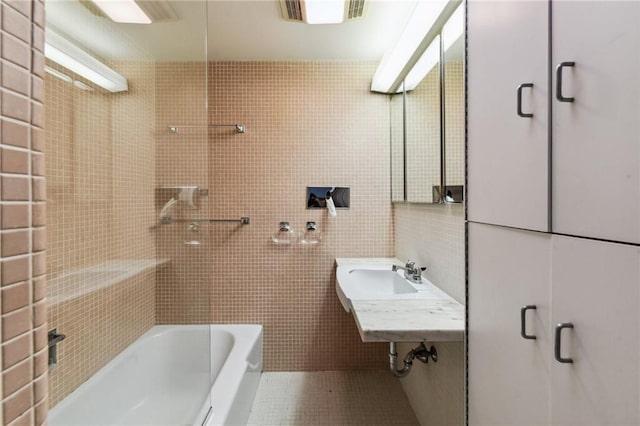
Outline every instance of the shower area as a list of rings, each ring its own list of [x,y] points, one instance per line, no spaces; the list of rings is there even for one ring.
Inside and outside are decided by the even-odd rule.
[[[233,232],[243,225],[239,222],[209,222],[215,217],[209,169],[210,140],[238,134],[236,127],[208,127],[217,121],[208,108],[207,47],[207,2],[140,2],[154,21],[152,25],[114,23],[90,1],[52,0],[46,1],[46,59],[45,92],[47,177],[48,303],[50,338],[55,335],[54,358],[50,353],[49,402],[52,409],[50,424],[87,424],[78,412],[92,405],[75,394],[93,382],[96,373],[125,351],[129,362],[138,356],[124,350],[139,338],[156,334],[154,327],[164,324],[210,324],[212,315],[212,225]],[[93,423],[163,423],[200,424],[215,375],[212,360],[211,326],[191,327],[187,341],[178,340],[162,350],[185,358],[192,369],[182,398],[189,401],[171,401],[171,411],[178,421],[154,417],[150,414],[166,403],[171,391],[117,402],[119,407],[107,406],[113,413],[93,412]],[[116,385],[100,397],[111,401],[126,389]],[[179,385],[174,376],[169,387]],[[163,386],[157,380],[149,386]],[[154,361],[141,359],[140,365]]]
[[[335,295],[335,258],[340,257],[390,257],[393,253],[393,217],[389,194],[389,104],[387,96],[372,95],[368,88],[378,60],[309,58],[307,49],[292,57],[290,44],[272,41],[269,47],[281,51],[246,54],[246,46],[264,46],[246,37],[262,38],[259,26],[267,16],[292,39],[297,31],[313,29],[284,21],[277,1],[137,1],[154,22],[147,24],[115,23],[89,0],[47,0],[45,99],[46,124],[48,269],[48,321],[54,353],[49,373],[49,424],[199,424],[239,405],[251,409],[252,391],[242,391],[247,383],[256,385],[261,371],[385,370],[388,358],[386,344],[363,343],[351,317],[345,314]],[[352,208],[341,210],[331,219],[325,209],[307,209],[306,186],[350,187]],[[317,244],[274,245],[272,237],[283,220],[300,232],[308,222],[315,222],[323,239]],[[158,365],[163,373],[178,370],[166,358],[179,359],[186,375],[179,378],[142,373],[147,366]],[[246,341],[247,351],[238,355],[240,374],[224,372],[232,355]],[[249,337],[236,333],[236,326],[258,324],[265,330],[249,329]],[[217,404],[228,399],[234,385],[240,397],[221,407]],[[183,326],[188,338],[169,331],[169,325]],[[114,362],[123,364],[125,373],[110,369]],[[98,377],[107,388],[95,392]],[[164,416],[166,409],[179,416],[174,420]],[[367,158],[367,169],[360,172],[361,158]],[[138,350],[140,341],[157,342]],[[151,391],[135,393],[144,383]],[[189,376],[184,393],[177,391]],[[80,397],[93,392],[98,398]],[[160,336],[174,336],[166,343]]]

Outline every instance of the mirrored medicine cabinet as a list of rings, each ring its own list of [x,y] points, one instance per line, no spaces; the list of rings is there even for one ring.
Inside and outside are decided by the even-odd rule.
[[[425,50],[411,70],[404,77],[397,92],[390,97],[391,189],[392,202],[423,203],[461,203],[463,199],[465,153],[464,72],[464,11],[461,5],[451,16]]]

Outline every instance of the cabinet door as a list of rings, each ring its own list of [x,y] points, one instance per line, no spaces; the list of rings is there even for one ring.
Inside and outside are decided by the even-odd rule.
[[[544,231],[549,228],[548,157],[548,1],[468,1],[468,14],[468,217],[471,221]],[[522,84],[534,84],[520,89],[522,114],[533,114],[533,118],[518,116],[518,87]]]
[[[573,363],[552,362],[551,415],[553,425],[640,425],[639,406],[639,382],[640,376],[639,329],[640,247],[635,246],[559,236],[552,236],[552,324],[572,323],[574,328],[562,330],[561,356],[573,358]]]
[[[565,65],[562,74],[562,95],[567,98],[574,97],[574,102],[562,102],[555,98],[553,102],[553,186],[552,190],[553,232],[618,241],[640,243],[640,78],[640,1],[553,1],[552,6],[552,38],[553,68],[563,62],[574,62],[575,66]],[[554,90],[559,81],[554,71]]]
[[[480,425],[540,425],[549,423],[550,317],[550,234],[517,230],[488,225],[469,223],[469,299],[468,358],[469,424],[473,426]],[[521,308],[525,305],[535,305],[537,309],[526,311],[526,333],[537,336],[535,340],[521,338]]]

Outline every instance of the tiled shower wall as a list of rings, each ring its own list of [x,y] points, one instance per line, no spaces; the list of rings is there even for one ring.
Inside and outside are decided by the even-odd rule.
[[[217,188],[209,188],[208,138],[206,105],[207,81],[207,64],[203,62],[158,63],[156,69],[156,99],[157,145],[156,166],[158,187],[195,186],[201,189],[209,189],[212,197],[216,197],[215,192]],[[167,259],[168,263],[159,272],[156,292],[157,316],[158,323],[170,324],[199,323],[210,323],[210,312],[213,274],[212,247],[210,242],[211,230],[208,225],[202,225],[198,230],[190,231],[187,222],[157,225],[157,256],[161,259]],[[182,200],[167,213],[172,217],[179,219],[188,218],[210,218],[208,198],[194,196],[195,210]],[[164,189],[156,191],[157,200],[156,207],[157,214],[172,197],[180,199],[176,190]],[[177,133],[172,133],[168,128],[171,124],[180,126]],[[201,244],[184,244],[191,241]]]
[[[0,112],[1,128],[1,229],[0,233],[1,277],[0,307],[2,316],[0,323],[1,346],[0,361],[2,376],[0,383],[0,423],[7,425],[44,425],[47,411],[47,350],[45,262],[45,226],[44,203],[45,199],[43,113],[43,46],[44,6],[42,1],[16,1],[0,0],[1,30],[1,82],[0,86],[1,106]]]
[[[106,92],[70,72],[51,63],[46,64],[92,87],[89,91],[50,75],[45,76],[46,142],[48,206],[47,210],[49,326],[68,336],[58,347],[58,365],[49,372],[49,402],[52,407],[86,380],[139,336],[155,324],[155,242],[154,227],[156,223],[154,208],[155,167],[154,111],[155,105],[155,67],[153,62],[137,61],[109,63],[112,67],[128,79],[129,91],[120,93]]]
[[[313,370],[386,368],[386,345],[361,342],[352,316],[343,311],[335,293],[335,258],[385,256],[393,255],[393,227],[390,200],[389,131],[388,96],[371,94],[369,85],[377,64],[357,62],[225,62],[208,64],[209,122],[215,124],[243,123],[247,133],[239,134],[228,128],[210,130],[206,153],[193,139],[193,133],[178,134],[164,147],[158,147],[160,165],[180,164],[183,172],[169,171],[171,179],[162,176],[164,171],[158,165],[158,180],[168,182],[181,176],[199,183],[208,170],[207,186],[209,193],[200,212],[184,211],[178,214],[207,215],[217,218],[251,217],[251,225],[222,224],[203,225],[198,233],[191,233],[177,223],[173,238],[159,239],[159,251],[179,250],[189,270],[182,274],[168,275],[158,282],[158,318],[160,322],[260,323],[264,325],[265,370]],[[307,185],[351,187],[351,209],[339,210],[336,218],[330,219],[325,210],[307,210],[305,199]],[[190,98],[192,91],[184,87],[180,91],[159,86],[158,93],[168,91],[174,94],[170,102],[158,103],[158,116],[166,120],[189,119],[196,123],[199,99]],[[288,221],[300,233],[308,220],[318,222],[323,242],[310,248],[299,244],[275,245],[271,239],[281,221]],[[190,72],[184,64],[163,70],[174,75],[158,78],[159,84],[182,85],[193,75],[193,84],[198,85],[201,64],[193,64]],[[173,117],[159,110],[192,102],[197,105],[180,117]],[[183,149],[195,149],[190,163]],[[201,241],[199,246],[184,245],[190,239]],[[209,314],[203,317],[202,308],[210,305]],[[205,165],[201,160],[202,154],[208,157]],[[181,294],[177,300],[171,294]]]

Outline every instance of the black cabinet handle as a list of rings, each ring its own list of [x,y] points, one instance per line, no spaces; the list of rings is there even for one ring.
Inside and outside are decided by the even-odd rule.
[[[518,86],[517,91],[517,115],[524,118],[531,118],[534,116],[533,113],[524,113],[522,110],[522,89],[525,88],[533,88],[533,83],[523,83]]]
[[[521,320],[521,334],[522,338],[527,339],[535,340],[537,336],[533,335],[528,335],[526,332],[526,312],[529,310],[536,310],[538,306],[534,305],[526,305],[521,308],[520,312]]]
[[[562,330],[566,328],[574,329],[574,325],[571,323],[559,323],[555,328],[555,358],[558,362],[563,363],[573,363],[573,358],[563,358],[561,355],[561,342]]]
[[[556,97],[558,101],[563,102],[574,102],[575,98],[573,97],[564,97],[562,93],[563,91],[562,87],[563,81],[563,69],[566,67],[574,67],[576,62],[561,62],[556,68]]]

